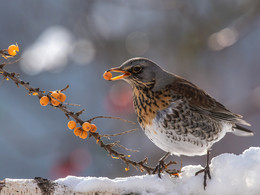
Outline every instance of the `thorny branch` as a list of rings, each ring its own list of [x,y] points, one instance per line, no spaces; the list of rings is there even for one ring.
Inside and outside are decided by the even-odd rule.
[[[137,162],[128,158],[131,157],[117,151],[112,147],[120,147],[128,151],[137,152],[137,151],[129,149],[119,144],[119,141],[107,144],[102,141],[102,137],[105,137],[121,135],[135,131],[136,129],[132,130],[126,131],[121,133],[108,135],[102,135],[96,132],[89,132],[90,137],[94,137],[94,138],[101,148],[105,149],[112,158],[119,159],[123,161],[127,166],[126,170],[128,170],[130,165],[131,165],[138,170],[138,168],[141,172],[145,171],[149,174],[153,173],[154,168],[147,165],[148,158],[146,156],[142,161]],[[7,63],[2,63],[0,66],[0,72],[6,80],[11,79],[17,86],[17,87],[21,86],[25,88],[28,92],[28,93],[38,97],[39,99],[46,94],[46,92],[37,88],[32,87],[29,82],[22,81],[19,77],[20,75],[14,72],[9,72],[3,69]],[[64,103],[58,106],[54,106],[50,105],[51,106],[61,110],[65,115],[68,119],[73,118],[77,123],[81,125],[85,122],[79,116],[83,113],[84,109],[76,113],[71,111],[67,107]],[[111,119],[115,119],[123,121],[129,123],[135,124],[136,123],[117,117],[97,116],[87,120],[90,124],[93,120],[101,118]],[[175,162],[171,162],[167,164],[166,163],[163,170],[169,174],[177,176],[180,170],[171,170],[167,168],[171,164],[176,164]],[[69,86],[68,85],[60,91],[66,90]],[[48,93],[47,96],[51,96]]]

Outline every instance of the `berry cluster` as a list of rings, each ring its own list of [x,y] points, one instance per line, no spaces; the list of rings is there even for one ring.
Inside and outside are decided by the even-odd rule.
[[[51,104],[54,106],[58,106],[66,100],[66,95],[60,91],[51,91],[50,94],[50,98],[47,96],[42,96],[40,99],[40,104],[43,106],[47,106],[51,100]]]
[[[95,125],[88,122],[84,122],[81,127],[77,127],[76,122],[72,120],[67,123],[69,129],[73,130],[75,131],[73,131],[75,135],[83,139],[86,139],[88,135],[88,131],[92,132],[96,132],[97,129]],[[58,106],[66,100],[66,95],[59,90],[55,90],[57,91],[50,91],[50,95],[46,95],[41,97],[40,100],[40,104],[43,106],[47,106],[49,103],[50,102],[52,106]]]
[[[88,122],[84,122],[81,127],[76,127],[76,122],[72,120],[70,121],[69,121],[67,125],[69,129],[74,130],[74,134],[77,136],[78,136],[83,139],[86,139],[88,135],[88,131],[92,132],[96,132],[97,128],[95,124],[92,124]]]

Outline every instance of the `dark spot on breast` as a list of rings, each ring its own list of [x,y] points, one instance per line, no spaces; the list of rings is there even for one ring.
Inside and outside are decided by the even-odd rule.
[[[179,116],[179,115],[178,111],[177,111],[173,109],[172,111],[173,113],[174,118],[178,118]]]

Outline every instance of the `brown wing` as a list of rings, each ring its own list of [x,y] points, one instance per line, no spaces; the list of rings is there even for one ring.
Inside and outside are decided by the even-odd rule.
[[[204,91],[185,79],[178,77],[174,83],[173,88],[173,93],[182,97],[186,98],[188,102],[190,107],[195,111],[200,113],[201,114],[206,115],[212,118],[212,119],[231,122],[236,123],[238,123],[246,125],[251,125],[249,124],[243,120],[241,115],[235,114],[228,110],[225,106],[218,102]]]

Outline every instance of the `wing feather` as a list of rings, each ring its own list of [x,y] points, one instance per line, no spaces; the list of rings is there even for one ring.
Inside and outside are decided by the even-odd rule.
[[[199,113],[203,115],[206,115],[211,118],[217,120],[230,122],[234,123],[238,123],[249,126],[251,125],[244,120],[243,120],[241,115],[233,113],[229,110],[223,105],[217,101],[203,90],[199,88],[195,85],[188,81],[182,78],[178,77],[175,77],[178,79],[176,79],[172,89],[174,94],[184,98],[188,101],[190,108]]]

